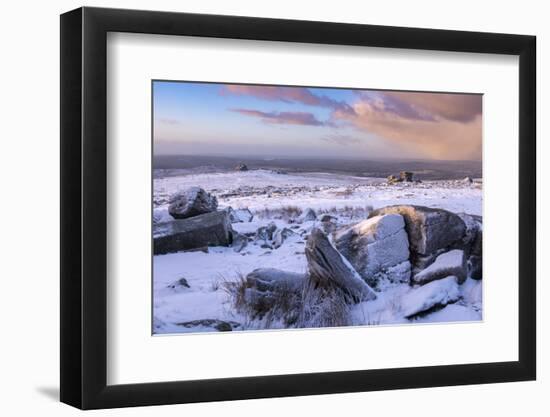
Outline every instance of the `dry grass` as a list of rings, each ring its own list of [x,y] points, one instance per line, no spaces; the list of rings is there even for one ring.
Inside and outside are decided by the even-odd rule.
[[[256,217],[263,219],[278,219],[288,221],[293,221],[299,218],[303,212],[301,208],[297,206],[288,205],[278,208],[265,208],[256,212]]]
[[[332,207],[328,209],[322,209],[318,211],[318,214],[329,214],[336,215],[347,218],[351,220],[359,220],[366,219],[372,210],[373,212],[373,207],[370,205],[363,206],[365,207],[356,206]]]
[[[346,326],[351,324],[350,308],[346,301],[346,295],[339,289],[335,287],[325,288],[315,288],[308,279],[299,289],[283,286],[279,286],[274,289],[261,291],[253,282],[247,280],[244,275],[240,275],[236,281],[225,281],[222,286],[229,296],[232,306],[236,311],[244,316],[247,322],[255,323],[254,327],[267,329],[280,327],[287,328],[309,328]]]
[[[338,190],[333,192],[333,195],[339,197],[349,197],[353,195],[354,194],[354,190],[352,188],[348,187],[343,190]]]
[[[301,302],[298,309],[296,327],[308,328],[323,327],[333,327],[346,326],[351,324],[350,306],[346,301],[346,296],[340,289],[335,287],[323,288],[316,288],[308,281],[304,286],[301,296]]]

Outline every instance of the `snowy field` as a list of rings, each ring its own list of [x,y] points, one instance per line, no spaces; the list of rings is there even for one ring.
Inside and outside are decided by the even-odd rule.
[[[388,185],[385,179],[356,177],[344,175],[316,173],[285,174],[266,170],[195,174],[154,178],[154,221],[156,226],[171,220],[168,210],[169,196],[176,192],[190,187],[199,186],[218,198],[219,208],[248,209],[254,216],[251,222],[233,223],[232,228],[243,235],[252,236],[258,229],[274,222],[278,229],[289,228],[294,232],[278,248],[268,247],[261,242],[252,240],[239,252],[233,247],[208,247],[208,254],[200,251],[172,253],[154,256],[153,299],[154,333],[178,333],[219,330],[229,324],[232,330],[248,330],[285,327],[283,323],[270,322],[268,327],[261,319],[252,319],[234,309],[226,288],[227,283],[236,281],[257,268],[275,268],[298,273],[306,273],[305,238],[311,229],[320,225],[319,216],[325,213],[333,216],[338,228],[364,220],[373,209],[400,204],[411,204],[444,209],[453,212],[482,216],[482,181],[432,181],[401,183]],[[420,287],[422,292],[417,291],[408,284],[392,284],[380,289],[376,300],[360,302],[351,307],[352,325],[378,325],[469,321],[482,319],[482,281],[469,278],[461,285],[441,280]],[[443,306],[426,314],[410,315],[411,311],[422,310],[420,305],[427,299]],[[297,215],[313,208],[318,218],[300,220]]]

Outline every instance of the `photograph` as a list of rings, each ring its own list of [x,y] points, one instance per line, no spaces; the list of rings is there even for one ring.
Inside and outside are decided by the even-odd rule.
[[[153,334],[269,330],[481,321],[483,317],[482,288],[482,234],[483,196],[482,163],[482,94],[456,93],[152,80],[152,159]]]

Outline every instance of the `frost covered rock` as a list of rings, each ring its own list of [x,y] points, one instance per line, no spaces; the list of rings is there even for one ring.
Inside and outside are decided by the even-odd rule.
[[[273,268],[260,268],[254,270],[246,276],[247,288],[253,288],[261,292],[272,291],[286,289],[294,291],[294,290],[298,290],[303,286],[307,276],[303,274],[285,271]]]
[[[200,215],[185,219],[179,220],[175,220],[157,227],[156,234],[153,241],[154,253],[156,255],[176,252],[213,246],[227,246],[231,244],[233,231],[231,225],[228,214],[224,211],[219,211]]]
[[[414,262],[414,268],[412,272],[417,273],[431,265],[440,254],[446,252],[447,250],[442,248],[435,251],[427,255],[423,255],[415,254],[412,262]]]
[[[482,233],[483,235],[482,218],[479,216],[475,216],[463,213],[459,213],[457,214],[465,224],[465,233],[461,241],[463,245],[464,249],[468,256],[469,254],[481,256],[482,252]]]
[[[189,329],[192,328],[196,331],[208,331],[214,329],[221,332],[226,331],[231,331],[240,327],[241,325],[240,323],[232,321],[227,321],[216,319],[200,319],[186,322],[176,323],[176,325],[184,327]]]
[[[284,271],[273,268],[259,268],[248,274],[243,282],[237,283],[229,287],[229,291],[233,294],[235,304],[237,309],[252,315],[253,318],[261,318],[267,314],[278,319],[283,319],[283,316],[294,317],[297,312],[300,295],[306,286],[307,280],[307,275],[303,273],[299,273]]]
[[[251,222],[254,216],[253,215],[248,208],[244,209],[234,209],[230,206],[223,209],[228,213],[231,223]]]
[[[309,208],[307,208],[302,214],[299,218],[300,223],[301,222],[312,221],[316,220],[317,217],[315,212],[313,209]]]
[[[482,243],[483,231],[482,218],[479,216],[470,215],[463,213],[459,213],[458,215],[464,222],[466,226],[466,230],[465,235],[460,244],[456,246],[464,250],[466,255],[468,268],[468,275],[475,279],[482,279]]]
[[[171,196],[168,211],[171,216],[176,219],[184,219],[199,215],[216,211],[218,204],[216,197],[207,192],[203,189],[199,187],[190,187]]]
[[[288,228],[285,228],[281,229],[277,229],[273,234],[273,248],[277,249],[278,248],[283,244],[286,239],[296,234],[295,233],[295,232]]]
[[[237,217],[234,209],[230,206],[225,208],[224,207],[223,211],[227,212],[228,215],[231,223],[238,223],[242,221]]]
[[[321,228],[327,235],[333,233],[337,228],[337,218],[333,216],[327,214],[323,214],[318,217],[318,219],[321,223],[320,226]]]
[[[446,210],[410,205],[398,205],[396,206],[390,206],[378,209],[370,213],[369,218],[376,216],[387,214],[398,214],[402,215],[405,221],[405,227],[408,237],[411,251],[415,257],[420,256],[430,255],[438,250],[446,248],[455,243],[463,238],[467,227],[459,216]]]
[[[446,278],[436,281],[427,284],[411,290],[401,298],[401,310],[404,317],[408,318],[438,307],[444,306],[458,300],[460,296],[460,292],[456,277],[452,276],[447,276]]]
[[[325,287],[334,285],[342,289],[349,294],[355,299],[366,301],[376,299],[376,294],[349,262],[331,243],[327,237],[320,229],[314,228],[311,232],[307,240],[305,251],[311,281],[317,286]]]
[[[324,223],[325,222],[336,222],[337,218],[331,215],[327,214],[322,214],[320,215],[319,216],[319,221]]]
[[[233,231],[232,234],[232,246],[234,251],[237,252],[241,252],[248,244],[248,237],[242,234],[235,231]]]
[[[472,278],[476,280],[481,280],[482,278],[482,256],[472,255],[468,258],[467,262],[468,270],[468,275]]]
[[[277,228],[276,224],[274,222],[270,222],[267,226],[263,226],[257,229],[255,236],[255,240],[262,240],[266,243],[272,240],[273,239],[273,235]]]
[[[180,292],[190,288],[190,286],[186,278],[180,278],[167,286],[167,288],[175,292]]]
[[[335,246],[343,256],[347,258],[356,270],[369,285],[377,287],[380,280],[387,279],[392,282],[410,282],[411,266],[409,260],[409,244],[403,217],[398,214],[388,214],[373,217],[338,231],[334,235]]]
[[[455,249],[439,255],[433,263],[425,269],[414,275],[413,282],[419,284],[423,284],[444,278],[450,275],[456,276],[458,283],[462,284],[465,280],[467,275],[467,267],[465,255],[463,250]]]

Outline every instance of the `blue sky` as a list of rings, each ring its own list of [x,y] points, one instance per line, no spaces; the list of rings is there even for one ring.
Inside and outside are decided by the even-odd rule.
[[[155,81],[153,85],[155,154],[203,154],[237,156],[266,156],[388,158],[481,159],[481,96],[475,95],[395,92],[363,90],[250,85]]]

